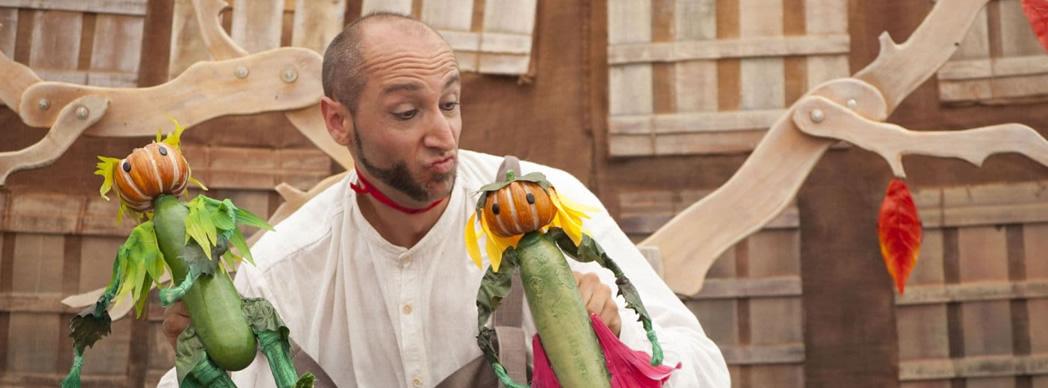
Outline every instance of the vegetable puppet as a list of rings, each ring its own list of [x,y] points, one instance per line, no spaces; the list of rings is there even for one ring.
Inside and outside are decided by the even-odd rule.
[[[288,331],[272,306],[264,299],[241,298],[235,289],[228,274],[242,259],[252,262],[251,254],[239,225],[270,229],[264,220],[226,200],[218,200],[201,195],[186,203],[179,199],[191,182],[204,186],[191,177],[191,171],[180,149],[180,136],[183,130],[175,121],[175,131],[162,140],[159,133],[155,142],[134,150],[124,160],[100,156],[95,173],[105,178],[99,192],[107,200],[107,193],[115,187],[120,203],[119,220],[128,213],[140,221],[116,254],[110,282],[96,303],[74,317],[70,325],[74,351],[74,361],[70,373],[62,383],[62,387],[79,387],[84,350],[110,332],[111,319],[107,310],[114,301],[130,296],[135,306],[136,316],[140,316],[148,301],[150,288],[160,285],[161,276],[169,270],[175,283],[159,290],[159,299],[164,306],[183,300],[192,317],[192,324],[178,336],[176,351],[176,368],[181,387],[234,387],[227,372],[245,368],[255,358],[257,342],[267,358],[278,387],[312,387],[312,375],[308,373],[299,378],[289,356]]]
[[[518,270],[538,334],[533,338],[534,368],[532,383],[534,387],[660,387],[674,368],[661,365],[663,355],[649,316],[640,299],[637,291],[615,263],[592,238],[583,232],[581,220],[588,217],[584,211],[591,210],[559,195],[543,174],[536,172],[521,176],[518,159],[508,155],[497,175],[498,181],[481,188],[475,212],[466,223],[465,236],[467,249],[474,262],[481,267],[481,256],[476,228],[478,222],[486,240],[484,245],[490,262],[478,292],[478,343],[502,384],[508,387],[524,387],[510,379],[495,352],[495,330],[486,326],[488,319],[508,293],[513,275]],[[651,342],[653,356],[627,348],[596,315],[588,316],[578,292],[575,280],[562,251],[582,262],[596,262],[613,273],[627,307],[637,312]]]

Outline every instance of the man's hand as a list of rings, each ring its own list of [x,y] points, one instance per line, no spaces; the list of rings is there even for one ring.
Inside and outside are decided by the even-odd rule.
[[[165,310],[162,325],[162,331],[169,341],[173,349],[176,349],[176,345],[177,339],[184,329],[190,325],[191,321],[189,313],[183,302],[179,301]]]
[[[617,305],[609,287],[601,282],[599,277],[593,273],[585,273],[573,272],[582,300],[589,314],[595,314],[618,336],[621,329],[621,322]]]

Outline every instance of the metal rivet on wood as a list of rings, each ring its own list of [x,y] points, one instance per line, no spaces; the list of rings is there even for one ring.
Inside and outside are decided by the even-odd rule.
[[[297,80],[298,74],[296,70],[292,67],[288,67],[282,72],[281,77],[284,82],[289,83],[295,82]]]
[[[76,117],[81,120],[82,120],[86,119],[89,115],[90,112],[88,108],[82,105],[78,105],[80,106],[77,106],[75,111]]]
[[[825,119],[825,115],[823,111],[820,109],[815,109],[810,112],[810,117],[811,121],[815,123],[819,123],[823,121]]]
[[[858,105],[858,103],[856,99],[852,98],[846,101],[846,105],[848,108],[853,109],[857,107]]]
[[[237,66],[234,72],[234,74],[237,78],[242,79],[246,78],[249,74],[249,72],[248,68],[242,65],[241,66]]]
[[[38,103],[38,107],[41,111],[45,111],[49,109],[51,105],[50,101],[47,99],[42,99],[44,98],[40,99]]]

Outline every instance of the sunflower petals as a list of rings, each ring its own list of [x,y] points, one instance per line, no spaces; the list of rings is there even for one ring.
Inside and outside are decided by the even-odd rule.
[[[466,223],[465,230],[465,243],[468,254],[478,268],[482,268],[481,255],[477,239],[475,220],[476,222],[476,213],[470,216]]]

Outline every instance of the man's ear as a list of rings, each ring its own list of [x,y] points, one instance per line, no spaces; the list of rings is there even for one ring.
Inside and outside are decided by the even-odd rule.
[[[330,135],[336,143],[344,146],[348,145],[353,138],[353,131],[356,129],[351,127],[353,122],[350,111],[342,104],[337,101],[326,96],[323,96],[320,103],[325,125]]]

